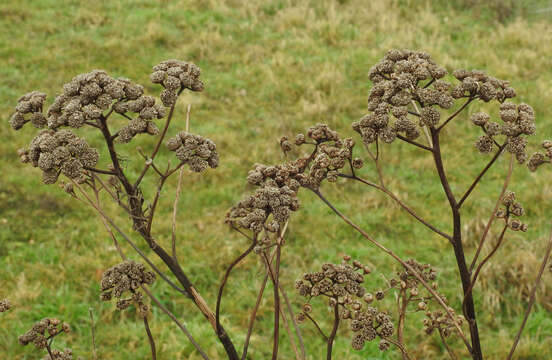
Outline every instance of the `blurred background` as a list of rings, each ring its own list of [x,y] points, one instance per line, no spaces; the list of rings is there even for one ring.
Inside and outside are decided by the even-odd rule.
[[[191,130],[216,141],[221,159],[219,168],[200,175],[186,171],[178,218],[180,262],[209,304],[214,307],[219,282],[228,263],[249,245],[244,238],[230,232],[223,222],[226,211],[251,189],[244,179],[254,163],[276,164],[285,161],[277,143],[281,134],[290,137],[321,121],[361,143],[349,125],[365,114],[369,88],[368,69],[393,47],[424,50],[450,71],[457,68],[480,69],[500,79],[510,80],[518,95],[515,101],[532,104],[537,115],[537,134],[530,139],[529,152],[536,151],[541,140],[552,137],[552,2],[543,0],[329,1],[77,1],[73,0],[5,1],[0,1],[0,108],[4,121],[0,129],[0,299],[8,297],[14,306],[0,318],[0,359],[39,359],[35,349],[19,346],[16,338],[42,317],[57,317],[72,324],[73,334],[56,338],[55,347],[71,347],[76,355],[92,359],[88,309],[92,307],[96,320],[96,341],[99,358],[127,360],[151,356],[142,323],[134,311],[118,312],[114,304],[99,302],[99,282],[103,271],[119,262],[118,256],[98,217],[54,185],[41,185],[39,170],[20,163],[15,150],[26,146],[36,133],[30,125],[15,133],[7,122],[20,95],[36,89],[48,94],[48,105],[74,75],[98,68],[144,85],[147,94],[158,95],[161,88],[149,82],[151,67],[171,57],[200,65],[205,88],[203,93],[186,93],[180,98],[171,135],[184,128],[186,105],[192,104]],[[526,208],[527,233],[509,233],[500,252],[484,270],[475,292],[483,346],[489,359],[504,359],[520,322],[550,227],[552,188],[550,167],[530,174],[524,166],[516,166],[510,187]],[[304,301],[293,291],[293,282],[305,272],[317,270],[323,262],[339,262],[345,252],[375,269],[366,284],[369,291],[377,291],[398,268],[395,263],[383,256],[336,217],[310,193],[300,192],[301,208],[291,219],[282,261],[282,280],[297,310]],[[380,192],[343,181],[324,186],[323,191],[335,205],[400,256],[434,264],[438,271],[441,290],[459,312],[458,275],[450,244],[414,221]],[[384,172],[390,188],[439,228],[449,230],[448,206],[429,156],[402,143],[383,147]],[[478,153],[472,145],[480,134],[467,120],[470,113],[485,110],[497,117],[498,104],[475,104],[444,131],[446,165],[456,193],[462,193],[490,158]],[[263,266],[255,256],[249,256],[233,273],[223,301],[223,323],[239,350],[244,342],[248,318],[261,282]],[[465,248],[470,259],[501,187],[508,160],[505,156],[485,177],[463,209]],[[529,323],[517,351],[518,359],[552,358],[552,274],[546,273]],[[164,304],[181,319],[212,358],[223,358],[223,349],[212,337],[212,329],[187,301],[159,281],[152,288]],[[151,324],[161,359],[199,359],[198,354],[166,316],[155,308]],[[448,358],[437,336],[423,334],[421,313],[411,315],[407,327],[407,345],[418,358]],[[267,359],[271,351],[272,298],[269,286],[261,307],[250,350],[250,359]],[[335,359],[397,359],[397,352],[380,353],[375,341],[360,351],[351,350],[349,329],[339,331],[334,354]],[[162,244],[170,241],[170,216],[176,178],[168,182],[153,229]],[[149,152],[155,140],[143,134],[130,144],[120,146],[129,175],[136,176],[144,161],[136,154],[136,145]],[[326,347],[309,323],[302,325],[309,359],[322,359]],[[326,304],[314,302],[314,313],[326,330],[330,326]],[[106,206],[119,224],[131,233],[128,219],[116,206]],[[101,139],[92,129],[80,129],[93,146],[101,147]],[[293,358],[283,329],[281,359]],[[360,171],[363,177],[375,180],[375,169],[369,164]],[[391,297],[382,302],[382,308],[395,308]],[[159,158],[162,163],[173,155],[164,150]],[[498,226],[491,231],[491,241],[499,234]],[[483,250],[490,251],[493,240]],[[366,155],[358,145],[359,155]]]

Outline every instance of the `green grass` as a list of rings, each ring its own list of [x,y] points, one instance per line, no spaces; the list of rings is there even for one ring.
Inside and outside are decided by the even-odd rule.
[[[157,94],[160,89],[147,81],[152,66],[169,57],[192,61],[202,67],[206,91],[182,96],[173,132],[182,129],[186,104],[193,104],[191,129],[216,141],[221,157],[221,167],[204,175],[186,174],[178,221],[181,265],[213,308],[218,284],[226,265],[248,244],[223,225],[225,211],[250,190],[244,179],[254,162],[277,163],[283,160],[276,144],[280,135],[291,135],[323,121],[347,136],[354,136],[349,124],[364,114],[369,86],[367,71],[388,49],[395,47],[425,50],[450,70],[461,67],[478,68],[511,81],[519,100],[531,104],[537,113],[538,135],[533,138],[532,148],[552,134],[550,117],[552,28],[548,15],[534,11],[550,5],[543,0],[521,5],[513,1],[336,1],[137,1],[83,2],[67,0],[39,0],[0,3],[0,79],[0,110],[6,120],[0,129],[0,298],[9,297],[15,307],[0,318],[0,358],[33,359],[39,355],[31,348],[18,346],[17,337],[42,316],[60,317],[73,325],[74,333],[56,339],[56,346],[70,346],[76,354],[92,359],[88,309],[95,311],[98,352],[101,359],[149,358],[149,349],[140,320],[132,312],[118,313],[113,304],[99,302],[99,282],[102,271],[120,261],[96,214],[67,197],[57,186],[42,186],[38,170],[19,163],[15,150],[25,146],[35,134],[27,128],[15,133],[6,123],[19,95],[35,89],[48,93],[50,100],[73,75],[101,67],[116,76],[125,76],[145,85],[148,93]],[[509,234],[498,256],[488,265],[475,292],[483,345],[489,359],[504,358],[519,324],[550,225],[552,187],[545,171],[535,175],[517,166],[512,187],[526,207],[529,232]],[[383,195],[343,180],[337,186],[329,184],[322,190],[333,202],[372,235],[403,257],[415,256],[418,260],[434,264],[441,275],[441,289],[459,310],[458,277],[450,245],[415,222]],[[294,279],[348,253],[376,269],[366,287],[377,290],[383,283],[381,275],[390,275],[397,267],[338,219],[310,193],[300,192],[302,208],[292,219],[283,255],[282,278],[297,309],[302,301],[291,289]],[[428,158],[415,149],[396,143],[384,147],[385,175],[391,188],[435,225],[450,229],[446,201]],[[497,106],[475,104],[445,131],[445,163],[456,194],[461,193],[487,161],[471,147],[479,134],[466,122],[468,114],[483,108],[497,114]],[[244,339],[248,318],[262,275],[260,260],[251,256],[233,272],[223,303],[223,323],[239,349]],[[552,358],[552,280],[546,273],[536,307],[518,350],[519,359]],[[484,179],[462,211],[467,250],[470,257],[500,188],[507,162],[504,157]],[[222,347],[213,339],[212,330],[186,299],[180,298],[159,280],[152,290],[186,325],[213,359],[222,358]],[[200,358],[176,327],[155,308],[151,324],[161,359]],[[261,307],[250,351],[251,359],[268,359],[271,349],[271,287]],[[421,335],[421,316],[414,315],[408,325],[408,347],[420,358],[447,358],[438,338]],[[340,330],[335,349],[335,359],[396,359],[397,353],[380,354],[374,342],[358,353],[351,350],[349,330]],[[171,201],[177,183],[169,181],[155,224],[155,236],[166,245],[170,238]],[[307,323],[303,327],[309,359],[322,359],[325,346]],[[128,220],[115,206],[106,206],[118,223],[130,232]],[[129,175],[135,177],[143,164],[136,156],[126,164]],[[150,151],[153,139],[144,136],[132,143]],[[292,358],[286,335],[282,335],[282,359]],[[361,172],[364,177],[374,179],[375,169],[367,165]],[[326,318],[326,308],[321,304],[314,309],[320,318]],[[100,146],[100,137],[90,131],[91,144]],[[134,146],[119,146],[123,153],[132,154]],[[172,156],[163,151],[160,162]],[[395,306],[391,298],[383,306]],[[327,330],[330,321],[321,321]]]

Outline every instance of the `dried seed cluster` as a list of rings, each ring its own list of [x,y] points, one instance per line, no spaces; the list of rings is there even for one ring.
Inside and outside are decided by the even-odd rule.
[[[172,59],[164,61],[153,67],[154,72],[150,76],[150,80],[154,83],[160,84],[165,88],[160,95],[161,101],[166,107],[170,107],[175,104],[180,91],[187,89],[194,91],[202,91],[204,88],[204,84],[199,78],[201,73],[200,68],[194,64],[185,62],[178,60]]]
[[[238,226],[259,233],[263,230],[274,233],[278,231],[289,218],[291,213],[299,208],[299,203],[296,196],[297,192],[285,185],[280,187],[273,181],[264,184],[251,195],[247,196],[235,205],[226,215],[226,222],[234,226]]]
[[[113,101],[131,100],[138,99],[143,93],[143,87],[123,78],[115,79],[110,76],[103,70],[94,70],[90,72],[77,75],[69,82],[63,86],[63,93],[57,96],[47,112],[48,118],[48,127],[54,129],[64,126],[78,128],[84,125],[86,121],[95,121],[101,117],[103,110],[107,110],[112,105]]]
[[[511,191],[506,191],[502,199],[502,204],[504,208],[497,210],[496,217],[503,219],[507,223],[509,228],[514,231],[522,231],[524,232],[528,230],[528,226],[520,220],[516,218],[524,215],[524,209],[521,203],[515,201],[515,193]]]
[[[355,143],[351,138],[340,139],[338,134],[325,124],[318,124],[308,129],[307,135],[299,134],[295,137],[295,145],[299,146],[307,144],[316,146],[311,154],[286,163],[273,166],[255,164],[253,169],[248,173],[247,180],[249,184],[260,187],[255,193],[243,199],[226,214],[226,222],[258,232],[264,229],[270,232],[275,232],[288,220],[291,213],[299,208],[299,203],[296,196],[300,187],[306,187],[315,190],[319,188],[322,182],[326,179],[331,182],[336,181],[340,170],[348,164],[357,169],[363,166],[361,159],[352,159],[352,154]],[[280,142],[284,153],[291,150],[291,142],[284,136]],[[272,220],[269,219],[272,214]]]
[[[545,140],[542,144],[542,148],[544,149],[544,153],[539,152],[535,152],[530,158],[527,164],[529,170],[533,172],[537,170],[537,168],[544,164],[548,163],[552,163],[552,140]]]
[[[482,153],[491,153],[495,145],[499,145],[495,137],[501,135],[506,136],[506,149],[511,153],[515,155],[519,163],[523,163],[527,159],[526,150],[527,141],[524,136],[535,134],[535,115],[531,106],[523,103],[519,105],[509,102],[505,102],[500,105],[500,117],[503,123],[501,124],[490,120],[491,116],[483,112],[474,113],[471,117],[471,121],[477,126],[481,127],[485,134],[478,139],[475,144],[476,148]]]
[[[68,130],[55,131],[53,130],[42,130],[38,134],[31,142],[28,149],[23,149],[19,150],[19,155],[23,163],[31,162],[34,167],[38,167],[43,171],[42,175],[42,179],[45,184],[52,184],[56,182],[61,173],[71,179],[81,182],[84,178],[84,167],[94,167],[98,161],[99,155],[96,149],[90,147],[83,138],[80,138],[72,132]]]
[[[379,347],[383,352],[389,348],[385,339],[394,335],[394,326],[389,315],[365,304],[373,302],[373,295],[367,294],[362,285],[365,276],[371,272],[369,268],[358,261],[352,261],[350,256],[344,255],[344,262],[340,265],[327,263],[323,265],[321,271],[304,274],[302,278],[296,281],[295,287],[299,294],[308,298],[309,302],[314,297],[323,296],[328,298],[328,305],[333,308],[338,307],[341,319],[349,320],[351,329],[354,333],[351,344],[354,350],[361,350],[367,342],[372,341],[378,337],[382,339]],[[300,322],[304,321],[312,310],[312,306],[307,302],[303,307],[303,311],[298,314],[296,319]]]
[[[506,99],[515,97],[517,92],[510,86],[509,82],[492,77],[479,70],[473,70],[469,71],[464,69],[460,69],[453,72],[453,76],[461,82],[461,83],[454,87],[451,92],[452,97],[456,99],[464,97],[478,98],[486,102],[488,102],[495,99],[502,103]]]
[[[426,319],[423,320],[424,330],[426,334],[431,335],[436,328],[442,333],[444,337],[449,337],[456,327],[455,323],[460,326],[463,324],[464,320],[463,316],[455,314],[453,309],[449,307],[448,310],[453,314],[454,318],[452,318],[448,313],[441,310],[438,310],[431,312],[430,311],[426,312]]]
[[[22,128],[24,124],[30,121],[35,127],[40,128],[44,127],[47,123],[46,117],[43,114],[43,106],[46,94],[37,91],[33,91],[24,95],[18,99],[18,104],[16,105],[15,112],[11,117],[9,122],[14,130],[18,130]]]
[[[4,299],[0,301],[0,313],[8,311],[11,308],[11,304],[9,300],[8,299]]]
[[[165,108],[159,104],[156,103],[154,97],[144,95],[134,100],[130,100],[125,102],[119,102],[114,105],[115,111],[124,114],[128,112],[138,113],[138,116],[129,120],[128,124],[120,129],[118,133],[118,141],[122,143],[129,143],[137,134],[146,133],[150,135],[157,135],[159,132],[158,126],[151,120],[160,119],[165,116]]]
[[[150,307],[143,302],[143,296],[140,290],[140,286],[145,284],[150,286],[155,280],[155,273],[147,271],[144,265],[133,261],[125,261],[105,271],[102,276],[101,285],[101,301],[110,301],[113,297],[117,298],[117,309],[122,310],[126,309],[133,303],[135,303],[138,313],[141,317],[146,317]],[[127,291],[132,295],[128,298],[122,298]]]
[[[56,349],[52,349],[54,350],[51,350],[52,356],[51,358],[50,355],[45,355],[42,360],[72,360],[73,358],[73,353],[71,349],[66,349],[62,351]],[[80,360],[83,358],[79,357],[77,358]]]
[[[66,333],[70,332],[70,327],[68,323],[63,323],[59,320],[54,318],[45,318],[33,324],[33,327],[24,334],[19,337],[19,343],[24,346],[31,343],[38,349],[42,349],[46,348],[48,342],[48,338],[56,336],[61,333]]]
[[[436,106],[447,109],[453,105],[453,99],[449,93],[450,84],[440,79],[446,75],[446,70],[435,63],[427,53],[395,49],[387,52],[384,58],[370,69],[369,77],[374,84],[370,92],[368,100],[368,110],[370,114],[364,116],[360,121],[353,123],[353,129],[361,135],[364,143],[369,145],[379,138],[386,143],[393,143],[398,133],[411,140],[416,139],[420,134],[418,127],[415,122],[408,118],[408,106],[415,101],[419,102],[423,108],[420,117],[420,125],[434,126],[438,124],[440,117],[439,111],[431,106]],[[419,83],[432,79],[424,87]]]
[[[209,139],[201,136],[182,131],[178,135],[167,140],[166,145],[169,150],[175,152],[177,158],[182,162],[188,164],[191,170],[195,172],[200,172],[206,169],[207,167],[216,168],[219,163],[219,157],[217,152],[215,143]]]

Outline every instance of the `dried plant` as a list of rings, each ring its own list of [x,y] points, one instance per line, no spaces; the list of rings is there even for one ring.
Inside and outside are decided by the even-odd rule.
[[[191,171],[200,173],[220,164],[215,142],[189,131],[189,106],[185,127],[172,138],[165,139],[175,113],[178,97],[184,90],[202,91],[204,87],[197,65],[177,60],[167,60],[154,67],[149,80],[162,86],[159,104],[153,96],[144,95],[143,87],[126,78],[113,78],[101,69],[75,76],[44,112],[45,94],[34,91],[20,98],[9,123],[17,131],[29,122],[40,130],[27,149],[18,150],[21,160],[41,169],[44,184],[54,184],[62,175],[67,180],[59,185],[72,197],[96,211],[124,261],[105,271],[101,283],[101,300],[117,299],[117,309],[124,310],[133,304],[143,322],[153,359],[157,359],[157,349],[148,321],[149,306],[145,301],[145,295],[174,322],[204,359],[210,359],[183,323],[159,301],[149,288],[157,277],[171,286],[175,293],[188,298],[209,323],[229,359],[246,359],[256,317],[269,279],[273,285],[274,309],[272,359],[278,359],[281,326],[287,333],[296,359],[306,359],[304,340],[299,323],[311,322],[326,344],[326,359],[332,359],[333,345],[340,326],[346,323],[352,348],[357,351],[378,338],[381,352],[395,347],[404,359],[414,359],[405,325],[408,313],[421,312],[426,315],[420,330],[429,336],[437,333],[452,360],[459,357],[484,358],[473,295],[480,270],[500,249],[510,231],[526,231],[529,226],[520,220],[525,211],[510,188],[510,179],[515,162],[526,163],[531,171],[552,160],[552,141],[543,142],[544,153],[534,153],[527,162],[527,137],[535,133],[535,113],[528,104],[509,102],[517,94],[507,81],[497,79],[477,70],[455,70],[451,76],[426,53],[406,50],[391,50],[368,73],[373,84],[368,99],[368,114],[352,124],[375,167],[374,181],[359,176],[367,161],[354,153],[356,144],[352,137],[343,137],[325,124],[318,124],[293,137],[284,136],[279,141],[287,161],[274,165],[255,164],[246,181],[256,189],[229,210],[225,218],[226,223],[250,241],[249,247],[230,263],[222,278],[213,312],[178,262],[176,220],[177,206],[186,164]],[[395,260],[399,269],[393,276],[390,268],[382,288],[367,290],[364,285],[372,270],[360,261],[344,255],[342,264],[325,263],[319,271],[305,274],[294,284],[298,294],[307,300],[297,313],[280,281],[287,228],[294,212],[300,209],[298,194],[302,188],[311,191],[338,217],[360,234],[367,242]],[[347,182],[358,182],[387,195],[417,221],[450,243],[460,277],[460,303],[451,302],[438,290],[437,273],[433,266],[410,259],[406,260],[374,238],[340,211],[322,192],[326,180],[336,186],[347,186]],[[452,232],[437,228],[398,197],[386,184],[383,167],[384,149],[392,143],[403,143],[430,157],[450,209]],[[474,146],[482,155],[493,154],[465,192],[459,196],[453,193],[445,168],[441,149],[442,135],[464,109],[478,102],[497,102],[498,121],[491,120],[497,116],[478,111],[469,119],[482,133]],[[232,270],[249,254],[258,255],[264,275],[250,318],[241,356],[221,323],[222,299]],[[462,206],[499,157],[509,155],[510,161],[503,185],[472,260],[468,263],[462,229]],[[167,250],[157,240],[153,227],[156,210],[167,179],[177,173],[179,179],[173,208],[171,246]],[[65,331],[56,319],[44,319],[19,339],[23,345],[32,342],[40,349],[46,348],[51,359],[71,359],[71,351],[60,352],[49,348],[53,337]],[[138,159],[143,158],[143,168],[134,179],[126,172],[117,149],[143,133],[155,137],[153,152],[147,154],[138,149]],[[176,283],[153,263],[148,256],[106,211],[103,204],[106,200],[116,203],[128,216],[136,236],[140,237],[167,267]],[[535,293],[549,258],[552,246],[552,235],[539,272],[535,280],[527,310],[508,359],[512,356],[535,300]],[[314,298],[325,298],[333,314],[333,325],[330,332],[324,331],[317,321]],[[98,130],[104,140],[104,149],[95,149],[73,131],[64,128]],[[498,218],[505,223],[491,251],[483,257],[482,251],[492,225]],[[178,161],[177,165],[162,167],[157,157],[164,143]],[[118,236],[131,246],[145,264],[129,260],[118,241]],[[150,199],[142,188],[146,177],[157,179],[157,186]],[[446,341],[452,336],[458,337],[466,348],[455,348]],[[9,308],[9,302],[0,302],[0,312]],[[160,131],[155,122],[164,118],[165,122]]]

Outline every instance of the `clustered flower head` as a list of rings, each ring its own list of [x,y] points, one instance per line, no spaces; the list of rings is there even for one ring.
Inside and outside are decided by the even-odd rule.
[[[54,318],[45,318],[33,324],[33,327],[24,334],[19,337],[19,343],[24,346],[31,343],[38,349],[43,349],[47,347],[48,342],[48,338],[56,336],[62,333],[70,333],[70,327],[68,323],[63,323],[59,320]]]
[[[230,209],[226,216],[226,221],[232,225],[251,230],[256,233],[262,232],[263,230],[274,233],[278,231],[289,218],[291,213],[297,210],[300,205],[296,196],[296,192],[286,185],[279,187],[274,181],[272,184],[266,183],[252,194],[246,197]]]
[[[506,136],[506,147],[507,151],[515,155],[519,163],[524,163],[527,157],[526,152],[527,141],[524,136],[535,134],[535,116],[534,111],[531,106],[523,103],[518,105],[510,102],[505,102],[500,105],[500,117],[503,122],[502,124],[490,120],[491,116],[483,112],[479,112],[472,115],[470,119],[477,126],[481,127],[485,134],[480,137],[476,142],[475,147],[482,153],[490,153],[498,143],[495,137],[501,135]]]
[[[8,311],[11,308],[11,304],[9,300],[8,299],[4,299],[0,301],[0,313]]]
[[[423,320],[424,330],[428,335],[432,334],[435,329],[441,332],[444,337],[449,337],[456,327],[455,323],[459,326],[463,325],[464,320],[463,316],[454,314],[454,309],[449,307],[448,309],[454,317],[450,316],[448,312],[445,312],[441,310],[429,311],[426,312],[426,318]]]
[[[189,165],[191,170],[195,172],[200,172],[206,169],[207,167],[216,168],[219,163],[219,157],[217,152],[215,143],[211,140],[198,135],[182,131],[178,135],[167,140],[166,145],[169,150],[175,152],[176,156],[180,161]]]
[[[53,349],[52,351],[51,349],[52,357],[48,354],[43,357],[43,360],[72,360],[73,358],[73,353],[71,349],[65,349],[64,351],[56,350],[58,349]],[[80,360],[83,358],[79,357],[77,358]]]
[[[173,106],[176,102],[179,92],[184,89],[188,89],[194,91],[201,91],[205,88],[203,82],[199,79],[201,72],[200,68],[194,64],[181,61],[179,60],[171,59],[162,62],[153,67],[154,72],[150,76],[150,80],[154,83],[160,84],[165,88],[160,95],[162,103],[167,107]]]
[[[82,127],[86,121],[96,122],[102,115],[103,111],[108,109],[114,101],[121,102],[138,99],[143,93],[143,87],[124,78],[115,79],[102,70],[94,70],[90,72],[77,75],[69,82],[63,86],[63,93],[57,96],[47,112],[48,118],[48,127],[55,129],[63,126],[67,126],[77,128]]]
[[[441,80],[447,73],[445,69],[435,63],[427,53],[408,50],[400,50],[394,49],[387,52],[384,58],[370,69],[369,77],[374,84],[370,92],[368,100],[368,110],[370,114],[364,116],[360,121],[353,123],[353,129],[361,135],[364,143],[369,144],[375,142],[378,138],[387,143],[393,142],[398,134],[404,135],[407,139],[414,140],[420,135],[419,126],[436,126],[440,120],[440,113],[434,106],[447,109],[453,105],[453,99],[449,93],[451,85],[447,82]],[[422,105],[419,125],[408,118],[409,106],[415,101]]]
[[[483,101],[488,102],[495,99],[502,103],[506,99],[516,97],[516,92],[510,85],[508,81],[501,80],[485,74],[483,71],[477,70],[470,70],[460,69],[453,72],[453,76],[461,82],[461,83],[454,87],[451,92],[452,97],[456,99],[465,97],[469,97],[473,98],[477,97]]]
[[[535,152],[529,159],[527,165],[530,171],[534,172],[539,167],[544,164],[548,163],[552,163],[552,140],[544,140],[542,143],[542,148],[544,149],[544,153],[539,152]]]
[[[392,337],[395,329],[390,317],[385,312],[381,312],[373,307],[365,305],[373,302],[372,294],[367,294],[362,285],[365,276],[371,272],[369,268],[358,261],[351,261],[351,256],[345,255],[343,263],[339,265],[328,263],[324,264],[320,272],[307,273],[295,283],[295,287],[299,294],[308,298],[308,302],[303,307],[303,311],[297,314],[297,320],[301,322],[305,320],[312,309],[310,302],[313,297],[323,296],[328,298],[328,305],[333,308],[338,307],[341,319],[350,320],[350,328],[354,333],[351,344],[354,350],[361,350],[366,343],[380,337],[379,349],[385,352],[389,347],[389,343],[384,339]]]
[[[147,316],[149,309],[148,305],[143,303],[143,296],[140,290],[140,286],[145,284],[150,286],[155,280],[155,275],[152,271],[147,271],[144,265],[133,261],[125,261],[105,271],[102,276],[101,285],[101,301],[110,301],[113,297],[117,298],[117,309],[122,310],[126,309],[134,302],[141,318]],[[126,292],[131,292],[130,298],[123,298]]]
[[[497,210],[496,217],[503,219],[507,223],[509,228],[514,231],[521,231],[525,232],[528,230],[528,226],[517,218],[524,215],[524,209],[521,203],[515,201],[515,193],[511,191],[506,191],[502,199],[502,209]]]
[[[79,182],[84,181],[84,171],[85,167],[93,167],[97,164],[99,156],[97,150],[89,146],[85,140],[79,137],[69,130],[64,130],[56,131],[47,129],[39,132],[38,134],[31,142],[28,149],[22,149],[18,152],[22,162],[26,163],[29,162],[35,167],[42,169],[42,179],[45,184],[52,184],[56,182],[61,172],[69,178]]]
[[[46,94],[37,91],[33,91],[24,95],[18,99],[18,104],[16,105],[15,112],[10,119],[10,124],[13,129],[18,130],[22,128],[24,124],[30,121],[35,127],[40,128],[44,127],[47,123],[46,117],[43,114],[43,106]]]

